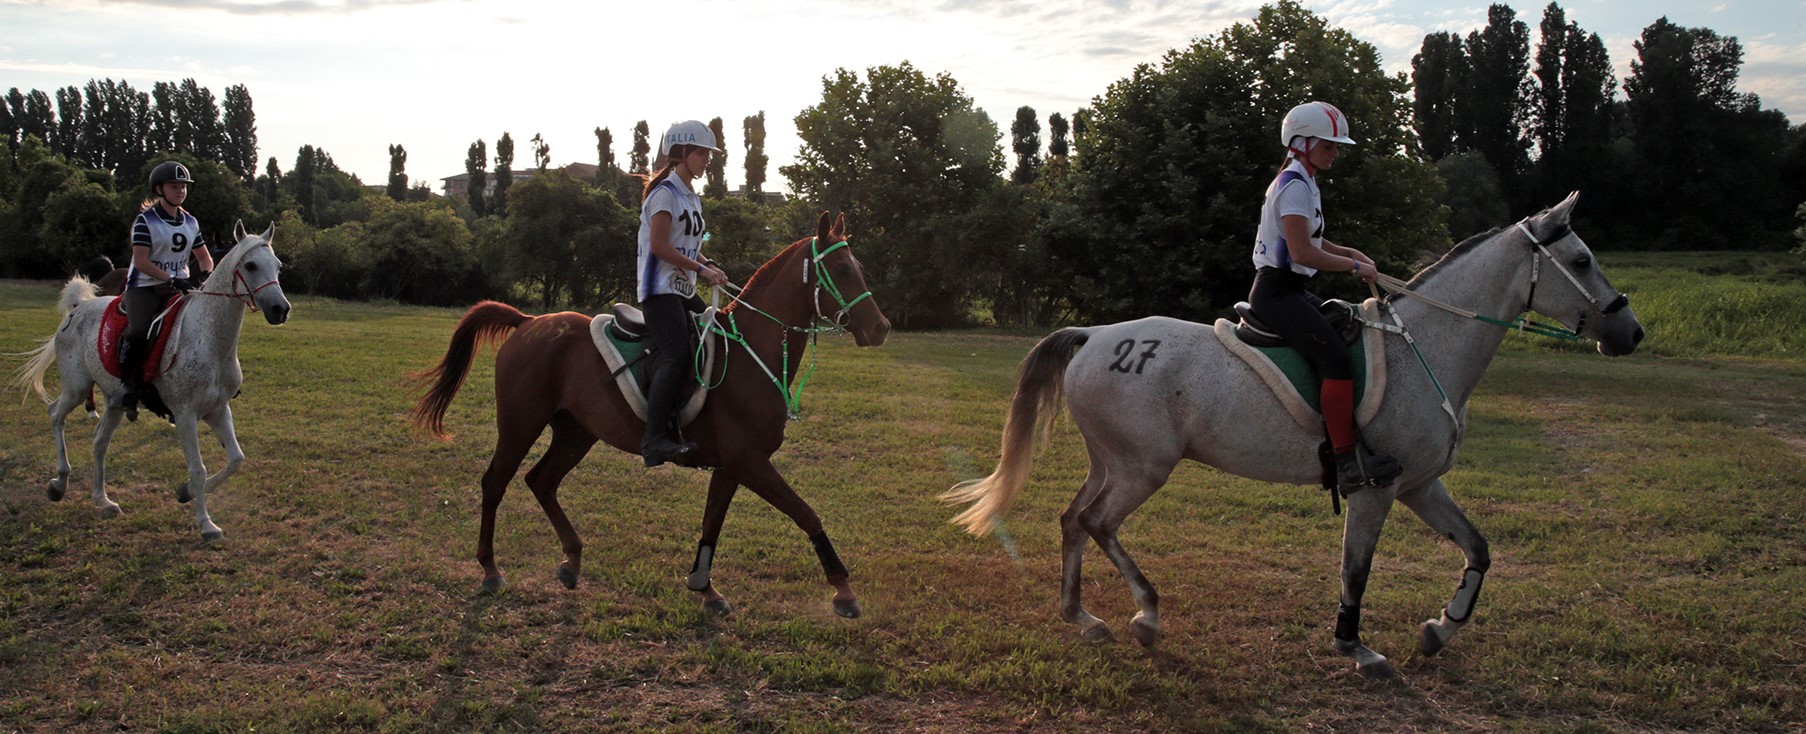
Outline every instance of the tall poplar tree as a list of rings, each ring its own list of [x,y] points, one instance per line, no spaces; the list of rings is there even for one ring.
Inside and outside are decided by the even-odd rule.
[[[1051,113],[1048,121],[1049,127],[1049,143],[1048,150],[1050,158],[1063,158],[1069,155],[1069,145],[1068,141],[1069,129],[1069,124],[1060,112]]]
[[[1528,27],[1509,6],[1495,3],[1489,7],[1487,26],[1466,36],[1466,48],[1471,70],[1465,107],[1470,116],[1460,134],[1466,141],[1463,147],[1479,152],[1496,171],[1510,198],[1519,196],[1518,179],[1527,166],[1529,142],[1523,128],[1533,103],[1528,72]]]
[[[711,199],[720,200],[726,198],[727,190],[725,172],[728,156],[722,117],[715,117],[707,124],[714,136],[719,150],[712,155],[706,169],[706,181],[703,194]]]
[[[82,140],[83,116],[83,101],[81,90],[73,85],[56,89],[54,93],[57,105],[57,118],[50,142],[52,151],[64,156],[70,160],[93,165],[93,161],[88,156]]]
[[[1464,126],[1460,109],[1465,97],[1469,65],[1461,37],[1453,33],[1433,33],[1425,36],[1419,52],[1412,59],[1414,90],[1413,114],[1416,128],[1425,155],[1432,160],[1439,160],[1457,151],[1466,142],[1461,132]]]
[[[1012,149],[1017,159],[1017,164],[1011,175],[1012,182],[1021,185],[1033,183],[1037,178],[1042,162],[1041,155],[1040,124],[1035,110],[1027,105],[1019,107],[1010,128]]]
[[[466,162],[466,170],[468,181],[466,196],[474,217],[480,219],[488,213],[486,193],[487,185],[486,167],[487,163],[486,143],[480,138],[469,147]]]
[[[407,154],[403,146],[399,144],[393,144],[388,147],[390,158],[390,164],[386,192],[389,197],[397,202],[405,201],[407,193],[408,179],[405,169]]]
[[[258,153],[258,144],[256,124],[252,98],[247,87],[241,83],[227,88],[224,96],[221,162],[247,183],[255,178]]]
[[[633,132],[634,138],[629,160],[629,173],[643,175],[648,173],[649,155],[651,148],[649,141],[650,134],[648,124],[644,119],[635,124]]]
[[[491,197],[491,205],[490,210],[496,217],[506,217],[508,192],[513,182],[514,143],[510,133],[504,132],[496,145],[494,192]]]
[[[745,163],[745,186],[750,200],[762,202],[763,185],[766,180],[769,157],[764,153],[766,136],[765,125],[765,114],[762,110],[755,115],[747,116],[743,121],[743,137],[746,150]]]

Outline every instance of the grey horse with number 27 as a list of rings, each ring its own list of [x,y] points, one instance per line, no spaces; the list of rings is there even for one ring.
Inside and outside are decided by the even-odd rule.
[[[1317,448],[1323,436],[1300,428],[1254,371],[1222,345],[1207,325],[1159,317],[1108,325],[1063,329],[1044,338],[1025,358],[1005,428],[999,467],[984,479],[964,482],[942,496],[951,503],[974,503],[953,520],[977,536],[992,530],[1027,482],[1037,434],[1046,432],[1064,402],[1083,437],[1089,458],[1089,475],[1061,520],[1063,539],[1062,617],[1095,642],[1113,638],[1108,625],[1085,610],[1080,601],[1081,562],[1087,536],[1099,545],[1126,581],[1139,608],[1128,628],[1137,641],[1151,647],[1159,637],[1158,594],[1116,536],[1123,520],[1163,486],[1182,458],[1197,461],[1236,475],[1275,483],[1316,484],[1322,477]],[[1443,304],[1458,304],[1473,313],[1461,316],[1412,298],[1392,298],[1389,307],[1416,341],[1424,366],[1405,337],[1389,333],[1384,340],[1389,373],[1385,402],[1363,430],[1364,441],[1399,458],[1405,471],[1392,485],[1363,489],[1348,496],[1335,644],[1368,677],[1389,677],[1395,673],[1385,657],[1361,644],[1360,609],[1378,536],[1395,499],[1460,549],[1466,560],[1460,584],[1441,616],[1420,626],[1419,646],[1424,655],[1437,653],[1471,617],[1490,558],[1487,542],[1454,501],[1440,477],[1452,467],[1465,432],[1466,404],[1508,333],[1501,319],[1468,318],[1474,314],[1512,316],[1533,310],[1596,342],[1598,351],[1610,357],[1632,353],[1645,334],[1623,295],[1614,290],[1569,222],[1577,194],[1518,224],[1468,239],[1408,283],[1410,291]]]

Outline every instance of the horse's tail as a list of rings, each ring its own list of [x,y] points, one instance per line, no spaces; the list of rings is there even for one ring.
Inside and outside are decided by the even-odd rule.
[[[55,336],[54,332],[37,347],[27,352],[15,356],[26,356],[28,361],[14,373],[13,384],[20,389],[34,392],[48,405],[52,400],[44,385],[43,378],[56,360]],[[96,297],[94,287],[84,276],[76,275],[67,282],[61,291],[57,305],[58,314],[65,318],[79,305]]]
[[[1045,439],[1062,407],[1064,399],[1064,374],[1077,349],[1088,341],[1090,329],[1066,328],[1047,336],[1033,348],[1021,364],[1018,384],[1003,434],[1000,460],[996,470],[986,478],[961,482],[940,497],[949,504],[974,503],[951,521],[974,535],[982,535],[990,531],[1000,517],[1008,511],[1029,477],[1037,432]]]
[[[445,413],[466,377],[475,352],[481,344],[503,338],[506,333],[533,318],[506,304],[492,301],[482,301],[470,308],[457,324],[447,353],[434,368],[411,376],[419,383],[432,383],[431,387],[419,400],[412,413],[412,422],[417,427],[429,430],[434,436],[443,439],[447,437],[443,425]]]

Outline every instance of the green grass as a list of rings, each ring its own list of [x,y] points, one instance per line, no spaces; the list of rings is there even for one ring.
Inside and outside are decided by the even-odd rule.
[[[1239,480],[1189,463],[1124,526],[1123,540],[1161,592],[1165,639],[1152,656],[1130,642],[1093,647],[1058,617],[1058,516],[1085,475],[1083,448],[1069,424],[1055,434],[1001,536],[973,540],[953,528],[935,494],[991,468],[1016,365],[1035,338],[994,333],[897,334],[879,350],[829,338],[777,465],[824,519],[852,571],[868,615],[854,622],[834,617],[811,547],[788,519],[747,492],[736,498],[713,575],[737,611],[724,621],[705,617],[684,587],[708,475],[640,466],[636,458],[600,448],[567,478],[561,498],[586,543],[580,588],[567,592],[551,575],[560,556],[548,524],[519,479],[502,505],[496,549],[511,586],[496,596],[478,594],[476,485],[494,440],[491,357],[485,352],[447,418],[455,437],[440,443],[408,429],[406,375],[440,357],[459,311],[297,298],[292,323],[276,329],[251,318],[243,331],[244,393],[234,405],[247,464],[209,503],[228,539],[202,548],[190,514],[168,491],[183,471],[171,429],[145,421],[121,428],[109,458],[110,489],[126,516],[103,521],[88,504],[90,420],[72,419],[73,487],[61,504],[43,497],[53,462],[44,412],[35,402],[0,414],[0,731],[359,732],[528,731],[838,732],[843,731],[1451,731],[1790,730],[1806,720],[1798,610],[1806,584],[1806,370],[1795,331],[1756,348],[1716,331],[1693,340],[1677,324],[1724,330],[1688,305],[1710,290],[1795,293],[1755,269],[1708,275],[1685,263],[1610,254],[1605,263],[1651,332],[1649,353],[1615,360],[1513,338],[1470,405],[1470,434],[1447,484],[1491,542],[1494,563],[1475,621],[1436,659],[1414,653],[1415,626],[1446,603],[1462,570],[1459,554],[1401,508],[1382,537],[1366,602],[1364,632],[1403,672],[1398,684],[1369,684],[1331,649],[1341,528],[1320,491]],[[0,282],[0,352],[23,352],[55,329],[54,285]],[[1083,582],[1087,606],[1121,632],[1135,607],[1107,559],[1091,548]],[[1796,299],[1772,317],[1801,323]]]

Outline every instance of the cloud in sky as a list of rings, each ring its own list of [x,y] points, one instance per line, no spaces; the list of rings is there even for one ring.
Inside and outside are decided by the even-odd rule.
[[[390,143],[408,147],[410,176],[431,180],[461,172],[468,145],[509,131],[518,142],[542,133],[556,163],[595,161],[594,127],[613,130],[618,160],[625,160],[634,122],[647,119],[656,132],[677,119],[723,117],[728,132],[730,183],[741,179],[740,118],[765,111],[773,183],[800,143],[790,122],[795,113],[820,101],[822,77],[841,67],[858,71],[908,61],[927,74],[949,73],[1004,130],[1019,105],[1069,115],[1143,63],[1158,64],[1165,53],[1257,15],[1261,0],[737,0],[690,0],[684,3],[576,3],[542,0],[0,0],[0,87],[52,89],[96,78],[124,79],[139,87],[190,77],[221,94],[227,85],[245,83],[256,101],[261,153],[288,168],[303,143],[322,147],[367,182],[386,179]],[[1709,27],[1744,40],[1747,55],[1739,87],[1798,118],[1806,117],[1806,25],[1753,22],[1744,2],[1722,2],[1719,13],[1679,0],[1648,0],[1637,4],[1569,0],[1568,17],[1604,37],[1622,80],[1641,28],[1664,13],[1681,25]],[[1485,5],[1413,0],[1317,0],[1306,7],[1378,48],[1388,71],[1404,73],[1426,32],[1474,30],[1485,22]],[[1519,13],[1535,35],[1543,1]]]

